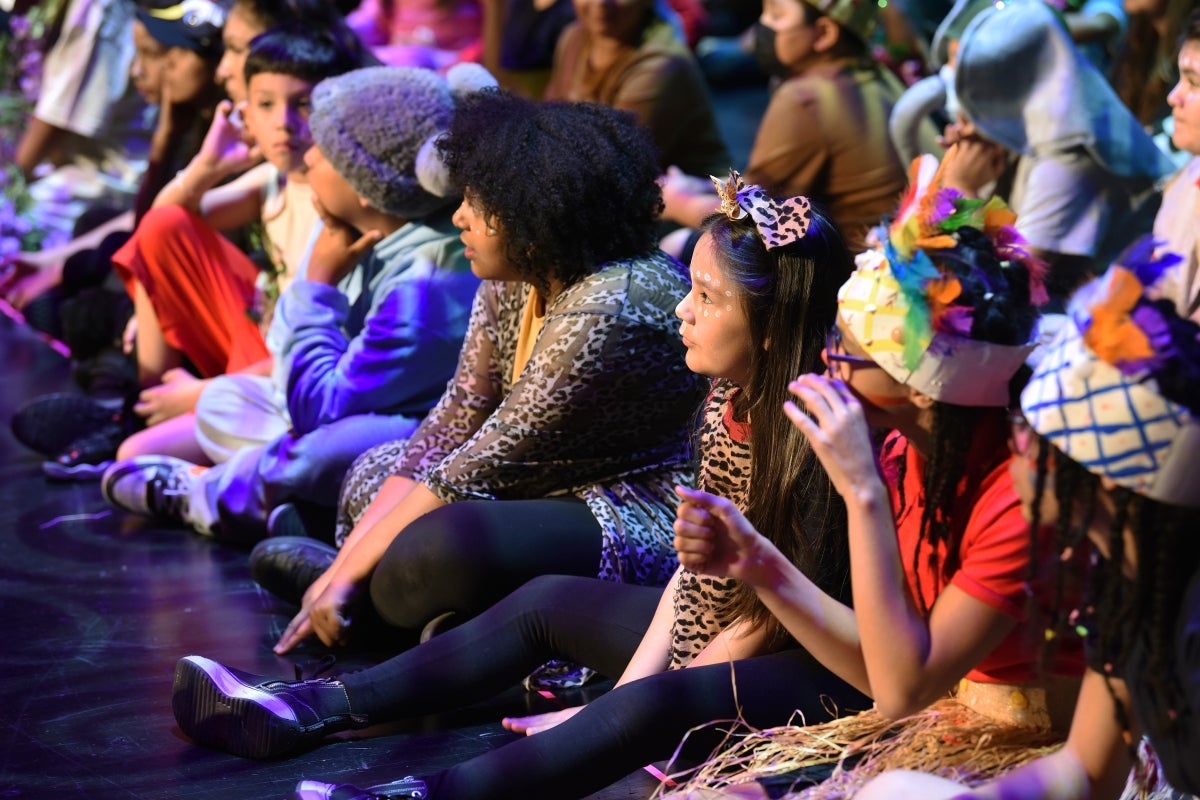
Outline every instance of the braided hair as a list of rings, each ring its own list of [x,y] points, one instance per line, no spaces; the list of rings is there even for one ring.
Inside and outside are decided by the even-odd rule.
[[[1031,524],[1037,533],[1042,499],[1053,476],[1054,496],[1059,508],[1053,541],[1060,555],[1056,579],[1057,628],[1077,622],[1078,631],[1092,642],[1092,664],[1098,664],[1112,695],[1119,725],[1136,760],[1129,711],[1114,691],[1112,679],[1125,671],[1134,652],[1144,647],[1146,663],[1139,665],[1139,682],[1157,707],[1180,712],[1187,698],[1176,670],[1179,617],[1186,591],[1200,569],[1200,509],[1162,502],[1119,485],[1105,486],[1100,478],[1046,439],[1040,438]],[[1142,299],[1137,310],[1145,315],[1153,312],[1159,323],[1155,345],[1157,363],[1152,373],[1158,394],[1186,408],[1195,418],[1200,415],[1200,330],[1194,322],[1179,316],[1169,299]],[[1065,616],[1062,609],[1064,574],[1073,555],[1089,532],[1103,542],[1108,556],[1093,563],[1084,608]],[[1112,518],[1106,530],[1097,530],[1094,519],[1102,506]],[[1176,725],[1176,718],[1168,715],[1167,726]]]
[[[971,407],[936,401],[931,408],[931,443],[923,475],[924,506],[920,526],[921,536],[912,558],[918,601],[924,605],[921,583],[921,559],[925,557],[941,589],[959,567],[964,515],[969,509],[957,508],[960,497],[973,495],[973,487],[960,487],[964,476],[987,474],[986,470],[968,469],[968,460],[977,433],[989,426],[1004,426],[1005,410],[998,407]],[[926,251],[933,262],[944,272],[957,278],[963,290],[953,304],[969,307],[973,313],[969,339],[1011,346],[1029,342],[1038,314],[1031,297],[1031,278],[1027,264],[1020,260],[1003,260],[996,255],[992,239],[974,227],[961,227],[953,234],[958,244],[953,248]],[[903,489],[907,460],[901,457],[899,481],[901,512],[907,503]],[[1013,380],[1009,391],[1014,397],[1028,373],[1020,370]],[[1008,454],[996,453],[997,462]],[[938,554],[944,548],[944,559]]]
[[[1051,481],[1059,512],[1053,535],[1059,561],[1056,576],[1055,608],[1056,628],[1047,635],[1053,642],[1067,625],[1091,641],[1091,660],[1105,678],[1131,758],[1137,758],[1129,711],[1115,691],[1112,679],[1122,673],[1139,642],[1147,645],[1146,660],[1138,679],[1159,707],[1178,711],[1184,706],[1185,692],[1175,669],[1179,619],[1185,593],[1200,566],[1200,539],[1195,533],[1200,524],[1198,510],[1159,502],[1122,487],[1103,488],[1099,478],[1045,440],[1040,438],[1031,524],[1036,532],[1042,499]],[[1095,518],[1102,493],[1109,504],[1110,524],[1100,534],[1108,549],[1108,557],[1093,559],[1083,609],[1062,609],[1062,588],[1077,552]],[[1132,578],[1126,572],[1127,540],[1136,546],[1137,568]],[[1168,718],[1168,726],[1176,724],[1173,716]]]

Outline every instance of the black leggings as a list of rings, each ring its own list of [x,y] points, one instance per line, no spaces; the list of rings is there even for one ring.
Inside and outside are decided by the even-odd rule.
[[[595,576],[600,568],[603,532],[584,501],[571,497],[514,501],[462,501],[443,506],[415,520],[396,536],[374,571],[370,586],[371,600],[379,616],[391,626],[417,630],[442,613],[455,611],[458,621],[481,612],[534,577],[550,574]]]
[[[797,649],[728,664],[664,672],[624,685],[589,703],[585,710],[551,730],[516,741],[427,778],[433,800],[529,797],[583,798],[648,763],[671,757],[687,730],[707,722],[741,717],[753,727],[784,725],[798,709],[810,723],[827,720],[827,699],[842,711],[868,708],[871,701],[815,663],[804,650]],[[544,661],[557,658],[587,665],[610,677],[619,677],[648,627],[662,590],[584,578],[549,576],[535,579],[469,622],[373,668],[343,676],[353,710],[376,722],[446,710],[480,701],[510,687]],[[705,755],[718,739],[716,733],[697,739],[694,754]]]

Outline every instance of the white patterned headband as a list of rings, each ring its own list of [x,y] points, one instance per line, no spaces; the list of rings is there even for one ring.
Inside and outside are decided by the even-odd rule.
[[[721,201],[720,212],[732,220],[751,219],[767,250],[787,245],[804,238],[811,223],[811,204],[807,197],[800,196],[784,199],[773,199],[761,187],[754,185],[746,186],[738,172],[731,169],[728,180],[724,181],[710,175]]]

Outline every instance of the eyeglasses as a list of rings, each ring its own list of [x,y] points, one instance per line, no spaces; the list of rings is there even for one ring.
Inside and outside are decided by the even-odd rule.
[[[1030,451],[1037,435],[1028,421],[1018,409],[1008,414],[1009,427],[1008,444],[1011,452],[1017,456],[1026,456]]]
[[[852,355],[845,352],[839,328],[834,324],[827,334],[825,344],[825,357],[827,364],[827,373],[834,378],[833,372],[834,364],[839,362],[848,364],[852,367],[877,367],[876,362],[866,357]]]

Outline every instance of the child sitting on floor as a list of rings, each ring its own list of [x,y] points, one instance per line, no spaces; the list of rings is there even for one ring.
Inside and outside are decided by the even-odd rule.
[[[1146,244],[1129,250],[1103,277],[1079,290],[1059,335],[1042,356],[1012,420],[1013,475],[1028,519],[1055,527],[1055,546],[1065,554],[1091,543],[1100,556],[1089,570],[1090,598],[1068,619],[1087,640],[1089,662],[1065,747],[974,790],[934,775],[904,771],[890,772],[865,787],[859,798],[906,798],[1108,800],[1123,797],[1182,798],[1200,793],[1200,726],[1196,712],[1200,702],[1200,477],[1194,461],[1200,434],[1200,326],[1179,316],[1163,292],[1176,277],[1168,267],[1176,258],[1152,259]],[[1137,769],[1127,787],[1131,766],[1153,764],[1152,752],[1162,768]],[[1144,733],[1149,749],[1136,745]]]
[[[449,127],[459,96],[495,82],[479,65],[458,65],[444,79],[425,69],[375,67],[324,80],[313,92],[312,147],[306,157],[311,190],[325,223],[305,270],[280,297],[269,337],[276,356],[274,379],[252,374],[225,375],[208,383],[197,405],[195,437],[217,466],[202,472],[184,460],[167,456],[144,456],[116,463],[106,474],[101,487],[108,501],[135,513],[177,519],[202,532],[251,541],[265,536],[268,514],[279,504],[300,500],[333,508],[342,477],[352,461],[369,447],[410,435],[451,377],[479,282],[471,271],[450,215],[458,196],[422,179],[422,146]],[[348,276],[362,288],[352,300],[336,288]]]
[[[157,195],[154,208],[142,219],[133,237],[112,260],[135,305],[137,364],[143,390],[133,409],[150,427],[121,443],[120,457],[164,452],[200,460],[205,458],[194,440],[192,410],[204,384],[182,367],[186,359],[204,380],[226,372],[269,371],[271,363],[262,330],[279,290],[287,287],[314,240],[319,226],[305,175],[304,155],[311,143],[308,120],[311,90],[322,79],[355,68],[355,59],[324,33],[315,34],[298,28],[278,28],[254,38],[245,67],[249,96],[241,116],[255,145],[245,144],[230,103],[222,103],[198,155]],[[266,273],[220,233],[261,220],[263,247],[271,263]],[[261,159],[267,161],[220,187],[219,182]]]

